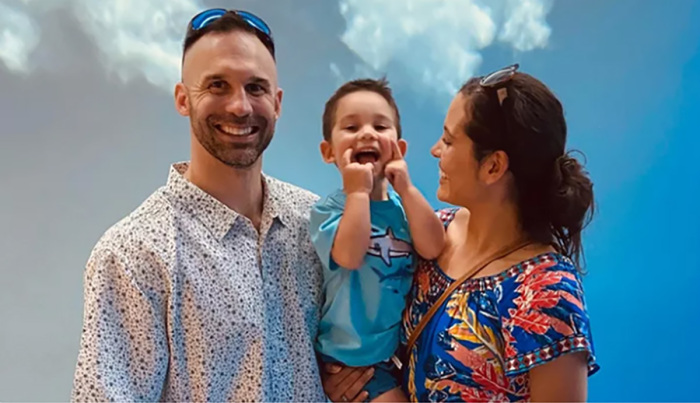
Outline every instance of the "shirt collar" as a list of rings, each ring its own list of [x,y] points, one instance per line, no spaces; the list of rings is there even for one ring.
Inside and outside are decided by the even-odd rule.
[[[240,215],[236,212],[185,178],[184,174],[189,166],[189,162],[181,162],[172,165],[170,169],[166,189],[176,205],[199,219],[210,231],[217,240],[222,240],[234,224]],[[263,174],[263,203],[262,222],[267,218],[271,220],[276,218],[284,225],[288,225],[290,217],[288,209],[284,209],[284,201],[286,196],[278,181]]]

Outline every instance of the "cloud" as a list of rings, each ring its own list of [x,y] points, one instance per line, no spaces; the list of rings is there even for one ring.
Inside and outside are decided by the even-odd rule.
[[[385,1],[365,0],[340,0],[340,11],[346,21],[346,29],[340,38],[358,57],[377,72],[389,72],[405,81],[418,82],[439,92],[454,93],[465,79],[475,74],[482,61],[481,51],[494,43],[496,39],[510,46],[517,51],[528,51],[546,46],[551,32],[545,18],[552,6],[549,0],[451,0],[447,1],[423,0]]]
[[[0,3],[0,26],[4,27],[0,39],[0,57],[11,70],[17,72],[26,72],[32,69],[31,53],[38,44],[42,33],[37,22],[38,15],[56,8],[68,8],[74,16],[81,28],[95,44],[100,53],[100,59],[107,70],[116,73],[124,82],[143,75],[150,83],[170,91],[179,76],[181,47],[184,28],[189,20],[202,7],[197,0],[170,0],[166,1],[146,0],[97,1],[93,0],[23,0],[13,7]]]
[[[172,0],[164,1],[142,0],[103,1],[85,0],[73,1],[75,13],[84,29],[96,42],[102,54],[106,67],[115,72],[125,81],[142,74],[151,83],[170,90],[179,77],[181,48],[184,28],[189,20],[201,7],[196,0]]]
[[[362,77],[377,77],[378,73],[369,66],[362,63],[352,63],[353,68],[351,72],[347,73],[348,67],[342,69],[337,62],[330,62],[329,68],[336,87],[340,86],[346,82],[355,78]]]
[[[25,14],[24,14],[20,8],[11,7],[0,3],[0,46],[0,58],[9,70],[18,73],[28,73],[30,70],[29,57],[39,43],[40,35],[40,31],[35,22]]]
[[[329,75],[340,81],[347,77],[388,75],[392,82],[408,83],[442,94],[452,94],[465,79],[475,74],[482,62],[482,50],[496,43],[505,44],[519,53],[545,47],[551,34],[546,18],[551,8],[551,0],[339,0],[338,7],[341,21],[345,20],[345,29],[338,39],[360,59],[348,63],[334,60]],[[40,17],[49,10],[64,8],[75,18],[77,27],[94,43],[103,66],[126,82],[138,77],[144,77],[151,83],[169,92],[179,77],[181,45],[184,27],[191,16],[203,7],[201,0],[131,0],[109,1],[83,0],[0,0],[0,59],[12,72],[29,72],[39,60],[31,55],[41,39]]]
[[[507,43],[511,43],[514,49],[521,51],[528,51],[546,46],[552,29],[546,24],[546,16],[552,7],[550,1],[534,0],[508,0],[509,6],[506,9],[506,20],[503,26],[499,39]]]

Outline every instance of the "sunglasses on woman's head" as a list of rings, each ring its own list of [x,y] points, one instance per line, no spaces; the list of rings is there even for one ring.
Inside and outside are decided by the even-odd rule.
[[[507,85],[519,68],[519,64],[518,63],[505,67],[489,74],[483,77],[480,81],[481,87],[495,89],[497,92],[500,106],[502,104],[504,99],[508,96]]]
[[[241,10],[229,10],[221,8],[213,8],[201,12],[193,17],[189,24],[189,30],[196,31],[206,27],[214,21],[220,18],[226,14],[231,13],[237,16],[242,20],[255,29],[258,34],[258,36],[270,51],[274,58],[274,43],[270,27],[259,17],[249,12]]]

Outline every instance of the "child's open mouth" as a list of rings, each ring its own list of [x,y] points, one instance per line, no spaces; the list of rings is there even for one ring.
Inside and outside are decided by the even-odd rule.
[[[371,164],[376,163],[379,159],[380,155],[379,151],[373,148],[364,148],[356,151],[353,156],[353,160],[361,164],[365,164],[369,163]]]

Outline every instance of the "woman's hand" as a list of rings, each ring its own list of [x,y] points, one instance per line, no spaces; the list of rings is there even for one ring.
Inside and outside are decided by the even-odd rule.
[[[373,367],[347,367],[336,364],[325,364],[322,369],[322,377],[324,390],[329,399],[334,402],[361,402],[367,399],[368,393],[362,389],[372,377],[374,373]]]

